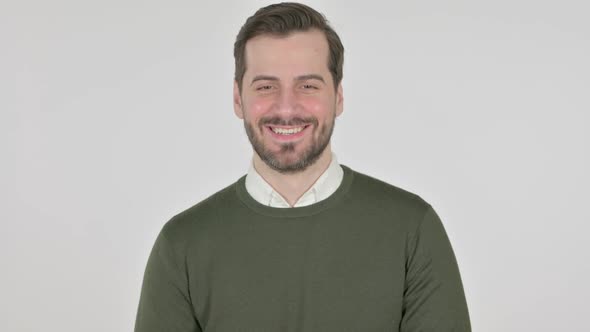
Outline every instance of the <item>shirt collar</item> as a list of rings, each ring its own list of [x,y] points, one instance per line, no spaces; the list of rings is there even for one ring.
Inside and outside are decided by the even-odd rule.
[[[336,155],[332,152],[332,159],[328,167],[316,181],[309,190],[304,193],[294,205],[293,207],[298,207],[310,205],[318,202],[328,197],[336,191],[342,181],[344,173],[342,168],[337,161]],[[272,207],[285,208],[291,207],[286,200],[277,192],[271,186],[256,170],[252,159],[246,178],[245,185],[248,192],[255,200],[264,205]]]

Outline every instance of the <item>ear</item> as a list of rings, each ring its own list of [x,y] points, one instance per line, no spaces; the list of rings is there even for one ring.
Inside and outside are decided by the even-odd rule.
[[[340,115],[343,111],[343,92],[342,85],[343,84],[339,83],[336,93],[336,116],[340,116]]]
[[[233,96],[233,100],[234,112],[238,118],[243,119],[244,117],[243,111],[242,102],[240,94],[240,90],[237,81],[234,80]]]

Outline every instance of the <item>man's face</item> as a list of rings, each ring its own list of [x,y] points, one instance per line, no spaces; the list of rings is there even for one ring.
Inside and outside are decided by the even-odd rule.
[[[234,86],[234,109],[237,116],[243,120],[248,137],[255,151],[266,164],[273,169],[282,173],[294,173],[302,171],[319,159],[330,141],[335,119],[342,111],[342,90],[340,84],[336,90],[328,66],[329,45],[323,33],[316,30],[305,32],[297,32],[284,37],[262,35],[249,40],[246,45],[246,71],[243,78],[241,93],[236,82]]]

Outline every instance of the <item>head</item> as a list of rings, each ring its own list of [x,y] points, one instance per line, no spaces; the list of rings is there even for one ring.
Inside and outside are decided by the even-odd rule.
[[[243,119],[247,135],[256,153],[271,168],[282,173],[293,173],[302,171],[317,161],[327,151],[336,118],[343,110],[342,86],[343,47],[338,36],[320,13],[305,5],[293,3],[281,3],[262,8],[249,18],[241,29],[234,45],[235,66],[234,99],[234,111],[239,118]]]

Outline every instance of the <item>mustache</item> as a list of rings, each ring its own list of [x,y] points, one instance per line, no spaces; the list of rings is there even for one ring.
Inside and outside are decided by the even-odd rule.
[[[262,126],[274,125],[275,126],[300,126],[304,125],[313,124],[317,128],[318,122],[317,118],[313,117],[303,118],[299,117],[295,117],[290,119],[285,119],[275,116],[271,117],[267,117],[259,119],[259,125]]]

